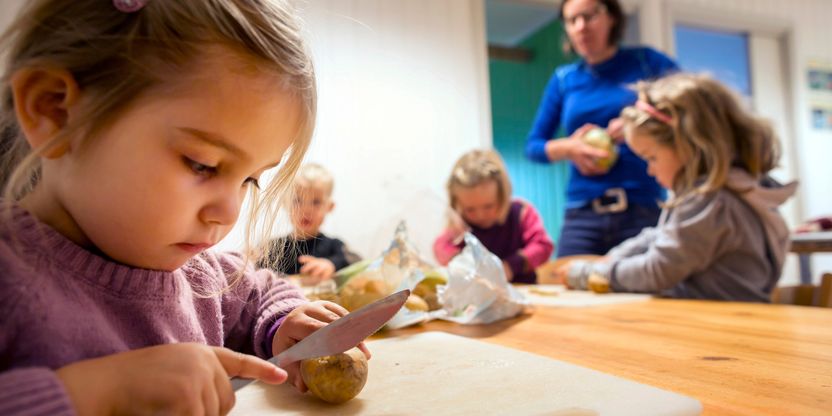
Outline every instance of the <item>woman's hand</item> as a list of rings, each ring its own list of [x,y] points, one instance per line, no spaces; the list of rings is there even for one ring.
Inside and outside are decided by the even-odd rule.
[[[608,124],[607,128],[607,132],[613,140],[617,143],[622,143],[625,141],[624,128],[624,121],[620,116],[611,120]]]
[[[94,414],[178,414],[219,415],[228,413],[234,404],[235,399],[229,377],[238,376],[257,379],[272,384],[279,384],[287,380],[287,372],[262,359],[223,348],[191,343],[182,343],[149,347],[89,360],[80,361],[58,369],[55,373],[64,385],[79,415]]]
[[[569,138],[556,140],[551,140],[546,143],[546,153],[550,160],[557,160],[568,159],[573,162],[580,173],[586,176],[593,176],[606,173],[607,169],[602,168],[597,165],[598,160],[610,156],[607,151],[593,147],[583,141],[583,137],[588,131],[598,126],[590,124],[585,124],[574,132]]]
[[[277,355],[319,329],[349,313],[346,309],[337,304],[327,301],[315,301],[301,305],[288,314],[278,329],[272,344],[273,354]],[[300,374],[299,362],[295,362],[288,365],[285,369],[288,373],[290,382],[301,392],[305,392],[307,389]],[[368,359],[372,356],[362,341],[358,346]]]

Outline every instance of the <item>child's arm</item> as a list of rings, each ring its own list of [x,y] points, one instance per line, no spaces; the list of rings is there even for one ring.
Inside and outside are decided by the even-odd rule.
[[[74,413],[71,400],[59,378],[54,371],[44,367],[33,367],[9,370],[0,373],[0,414],[5,415],[70,415]]]
[[[545,228],[542,220],[539,214],[533,206],[529,203],[524,202],[520,220],[520,224],[524,246],[518,253],[505,259],[510,266],[514,275],[527,271],[527,269],[535,269],[548,261],[554,250],[554,245]]]
[[[347,260],[345,244],[340,240],[336,238],[332,239],[333,246],[331,254],[326,258],[334,264],[335,270],[339,270],[344,267],[348,266],[351,263]]]
[[[585,287],[588,274],[597,274],[609,279],[610,288],[615,291],[630,292],[657,293],[673,287],[696,272],[706,269],[727,250],[731,240],[731,228],[725,224],[732,222],[731,213],[727,212],[724,203],[717,196],[696,196],[674,208],[668,222],[656,228],[654,240],[643,253],[615,260],[608,264],[594,264],[590,267],[584,266],[583,272],[579,274],[579,265],[574,266],[574,270],[570,270],[570,282],[580,288],[581,282]]]
[[[617,260],[623,258],[645,253],[655,241],[659,233],[656,227],[643,228],[639,234],[626,240],[610,250],[605,256],[612,260]],[[665,215],[664,211],[658,223],[661,224]]]
[[[438,263],[443,266],[445,266],[449,263],[451,259],[461,252],[462,248],[462,244],[455,244],[454,242],[458,236],[458,232],[452,229],[448,228],[435,240],[433,247],[434,254]]]
[[[236,351],[256,355],[263,358],[271,358],[271,340],[279,325],[279,320],[297,307],[308,302],[300,290],[285,279],[279,278],[272,272],[265,269],[255,270],[250,263],[244,270],[244,259],[238,255],[229,253],[209,253],[202,256],[231,284],[222,294],[223,325],[225,346]]]

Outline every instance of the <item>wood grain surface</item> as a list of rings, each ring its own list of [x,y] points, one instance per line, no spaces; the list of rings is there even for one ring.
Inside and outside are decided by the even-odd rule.
[[[644,302],[576,309],[538,307],[532,314],[488,325],[468,326],[436,321],[415,327],[381,333],[375,336],[383,338],[424,331],[443,331],[550,357],[693,397],[701,401],[705,414],[832,415],[832,309],[778,305],[655,299]]]

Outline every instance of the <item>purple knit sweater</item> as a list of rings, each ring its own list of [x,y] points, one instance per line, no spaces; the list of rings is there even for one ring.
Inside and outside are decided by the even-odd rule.
[[[243,258],[234,254],[202,253],[174,272],[165,272],[132,268],[101,257],[82,248],[22,210],[15,209],[13,223],[0,226],[0,378],[0,415],[74,415],[68,395],[53,370],[74,362],[154,345],[183,342],[196,342],[214,346],[221,346],[266,358],[271,356],[269,335],[277,319],[306,301],[298,289],[267,271],[248,268],[228,290],[227,283],[234,280],[243,264]]]

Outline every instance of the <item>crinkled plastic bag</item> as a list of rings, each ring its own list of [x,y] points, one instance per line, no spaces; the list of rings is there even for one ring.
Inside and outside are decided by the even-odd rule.
[[[439,300],[446,314],[438,318],[462,324],[485,324],[514,317],[526,311],[530,306],[529,300],[507,282],[501,260],[482,245],[479,240],[470,233],[465,233],[464,240],[466,245],[462,252],[451,260],[448,266],[448,284],[438,290]]]
[[[339,281],[340,299],[342,305],[350,310],[354,310],[382,297],[401,290],[408,289],[412,291],[425,277],[427,273],[435,273],[436,267],[423,257],[409,240],[406,224],[402,221],[398,226],[390,246],[377,258],[370,262],[363,268],[342,280],[336,277]],[[443,314],[442,308],[434,312],[414,311],[404,307],[385,325],[389,329],[395,329],[416,324],[434,319],[437,314]]]

